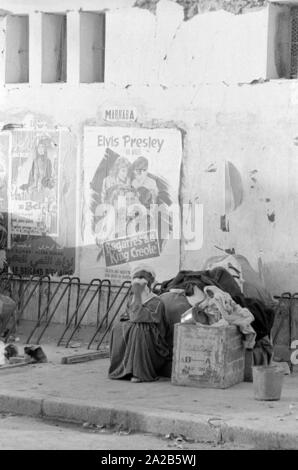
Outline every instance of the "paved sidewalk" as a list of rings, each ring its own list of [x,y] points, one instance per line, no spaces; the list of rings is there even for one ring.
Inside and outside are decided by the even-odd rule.
[[[107,378],[109,359],[99,359],[79,364],[61,365],[61,357],[73,354],[80,354],[88,351],[81,349],[67,349],[44,345],[43,348],[49,359],[49,363],[24,366],[19,368],[0,370],[0,410],[20,414],[104,425],[115,425],[138,432],[147,432],[163,435],[172,433],[200,441],[227,442],[232,441],[242,444],[252,444],[257,448],[271,448],[298,449],[298,375],[285,376],[282,399],[276,402],[264,402],[253,400],[253,383],[242,383],[225,390],[209,389],[175,386],[165,379],[150,383],[132,383],[128,381],[111,380]]]

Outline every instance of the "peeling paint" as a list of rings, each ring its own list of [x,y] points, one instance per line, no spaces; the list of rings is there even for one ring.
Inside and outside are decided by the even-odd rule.
[[[234,255],[235,255],[236,251],[235,252],[235,248],[231,247],[233,248],[228,248],[224,249],[215,245],[214,244],[214,248],[215,248],[227,254]]]
[[[274,221],[275,223],[275,213],[273,210],[271,213],[267,213],[267,217],[269,221],[273,223]]]
[[[13,12],[4,9],[0,9],[0,17],[4,17],[8,15],[11,15],[12,13]]]
[[[17,123],[8,123],[4,125],[3,126],[1,130],[1,131],[14,130],[12,129],[22,128],[23,126],[23,124]]]
[[[184,9],[184,21],[189,20],[198,14],[220,10],[224,10],[234,14],[241,14],[251,9],[257,9],[262,8],[267,5],[267,0],[171,0],[174,2],[179,4]],[[161,0],[136,0],[134,6],[139,8],[148,9],[151,13],[156,14],[157,3]]]
[[[238,86],[251,85],[258,85],[271,82],[270,81],[270,79],[258,78],[260,79],[255,79],[247,83],[248,82],[242,82],[238,83]]]
[[[232,162],[228,161],[225,164],[225,212],[230,213],[234,211],[238,207],[242,204],[243,200],[243,187],[241,174],[236,166]]]
[[[221,251],[227,253],[225,254],[230,254],[234,255],[236,253],[234,248],[233,247],[231,248],[224,249],[216,245],[214,245],[214,249],[215,248]]]
[[[251,85],[262,84],[270,81],[268,80],[270,79],[258,78],[260,79],[255,79],[250,82]]]
[[[216,172],[217,170],[217,168],[214,163],[211,163],[205,171],[206,172],[211,172],[209,173],[213,172]]]
[[[148,9],[151,13],[156,14],[156,10],[157,4],[159,1],[160,0],[136,0],[134,7],[145,8],[143,9]]]
[[[229,223],[227,219],[227,217],[228,216],[224,215],[220,217],[220,229],[224,232],[229,232]]]

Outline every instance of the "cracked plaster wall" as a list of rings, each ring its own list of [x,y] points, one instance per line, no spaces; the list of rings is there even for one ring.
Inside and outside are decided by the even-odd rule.
[[[181,200],[185,203],[197,197],[204,205],[204,243],[202,249],[192,252],[181,246],[181,268],[200,269],[206,258],[220,253],[214,246],[233,249],[249,258],[255,268],[260,255],[265,265],[265,275],[268,287],[277,294],[285,290],[296,290],[297,276],[295,262],[298,256],[298,249],[296,208],[298,203],[296,176],[298,168],[297,149],[292,141],[298,130],[297,107],[297,83],[288,81],[248,84],[253,80],[266,78],[268,8],[237,16],[223,10],[195,16],[185,23],[183,8],[174,2],[163,0],[158,3],[156,16],[145,9],[131,8],[133,1],[125,9],[121,1],[107,13],[106,80],[104,85],[97,84],[85,85],[77,83],[78,39],[73,33],[79,12],[73,11],[69,15],[73,37],[69,58],[70,84],[40,84],[32,72],[39,69],[35,61],[30,64],[31,76],[29,85],[1,86],[0,91],[1,112],[0,121],[10,121],[25,113],[44,114],[55,124],[69,127],[76,139],[81,156],[83,123],[103,125],[102,110],[105,106],[135,106],[138,112],[137,126],[177,126],[185,130]],[[220,217],[224,212],[224,159],[233,162],[241,173],[244,187],[244,200],[241,206],[228,215],[230,232],[220,230]],[[39,49],[34,31],[35,42],[32,46],[31,54]],[[31,12],[31,22],[38,21],[38,13]],[[251,175],[255,169],[256,183],[252,184]],[[89,8],[92,2],[76,2]],[[216,171],[205,171],[212,163]]]

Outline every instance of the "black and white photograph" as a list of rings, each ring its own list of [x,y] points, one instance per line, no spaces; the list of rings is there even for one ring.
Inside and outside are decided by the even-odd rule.
[[[19,463],[35,463],[41,450],[55,463],[61,462],[59,451],[67,451],[68,464],[135,467],[146,465],[183,465],[202,469],[217,465],[239,466],[241,455],[249,465],[257,466],[261,451],[270,466],[286,464],[277,451],[298,449],[298,0],[0,0],[0,451],[29,451]]]

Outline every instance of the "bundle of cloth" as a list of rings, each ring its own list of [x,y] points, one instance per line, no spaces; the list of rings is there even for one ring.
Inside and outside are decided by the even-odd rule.
[[[239,286],[241,291],[245,297],[252,298],[256,298],[262,301],[266,305],[275,306],[277,302],[266,288],[263,276],[261,260],[259,258],[259,272],[255,271],[252,267],[247,258],[239,254],[226,254],[222,256],[215,256],[208,259],[205,263],[203,267],[204,270],[210,270],[219,267],[225,268],[233,277]]]
[[[209,325],[214,325],[218,327],[229,325],[233,325],[237,326],[245,338],[243,343],[245,348],[252,349],[255,345],[256,333],[250,324],[255,320],[252,314],[247,308],[243,308],[234,301],[229,294],[214,286],[208,286],[203,289],[204,295],[204,300],[203,300],[192,308],[185,312],[181,317],[181,323],[201,323]]]
[[[273,349],[270,344],[270,333],[273,325],[275,312],[271,305],[264,303],[260,298],[248,297],[245,296],[242,288],[243,284],[241,276],[238,272],[234,275],[225,268],[220,266],[217,266],[212,269],[199,271],[180,271],[173,279],[166,281],[161,284],[161,293],[175,291],[179,290],[187,292],[191,286],[196,285],[205,295],[203,301],[197,305],[192,310],[193,318],[198,322],[206,324],[213,324],[220,321],[222,325],[227,323],[237,325],[245,336],[244,344],[249,349],[256,351],[256,357],[255,364],[270,362],[272,355]],[[264,342],[264,354],[266,354],[266,361],[262,355],[262,345]],[[186,311],[183,318],[186,319]]]

